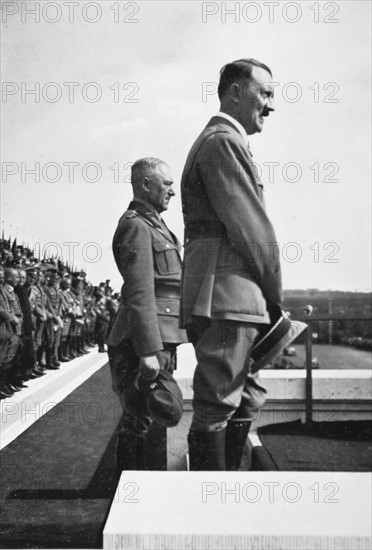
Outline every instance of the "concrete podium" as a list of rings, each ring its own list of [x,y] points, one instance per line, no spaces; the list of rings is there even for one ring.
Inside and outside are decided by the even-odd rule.
[[[295,550],[331,550],[342,549],[355,550],[371,548],[371,473],[295,472],[151,472],[129,471],[122,473],[103,533],[103,548],[109,550],[130,549],[145,550],[200,550],[274,550],[278,549]]]

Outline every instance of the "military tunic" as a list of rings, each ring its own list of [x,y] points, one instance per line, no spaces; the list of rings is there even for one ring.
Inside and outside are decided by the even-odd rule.
[[[167,227],[153,207],[145,201],[134,199],[130,204],[128,209],[120,219],[113,241],[113,250],[116,263],[124,281],[122,288],[119,309],[107,340],[109,346],[108,351],[114,391],[119,395],[123,411],[120,423],[120,431],[138,435],[145,434],[152,423],[145,403],[145,399],[135,387],[135,380],[139,372],[140,355],[156,354],[161,367],[171,372],[175,369],[177,345],[187,341],[186,331],[179,328],[180,288],[181,268],[180,243]]]

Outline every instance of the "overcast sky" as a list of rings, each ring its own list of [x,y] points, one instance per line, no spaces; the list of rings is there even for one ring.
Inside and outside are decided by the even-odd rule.
[[[130,201],[129,165],[142,156],[157,156],[167,161],[172,168],[177,194],[164,218],[182,241],[183,233],[179,183],[186,156],[194,140],[219,107],[216,91],[220,66],[240,57],[253,57],[271,66],[275,85],[275,111],[265,122],[264,132],[250,137],[251,148],[265,184],[267,208],[280,243],[285,288],[310,288],[370,291],[370,146],[370,2],[240,2],[235,14],[224,14],[222,5],[231,10],[236,2],[23,2],[3,2],[2,194],[1,219],[5,234],[33,243],[57,242],[66,259],[73,248],[75,265],[87,268],[88,278],[95,284],[109,277],[118,291],[122,282],[109,250],[117,221]],[[29,171],[39,162],[40,182]],[[25,91],[40,88],[40,98]],[[39,13],[25,14],[34,6]]]

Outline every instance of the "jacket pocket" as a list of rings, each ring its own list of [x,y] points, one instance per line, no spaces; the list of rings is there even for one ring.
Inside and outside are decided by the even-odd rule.
[[[174,298],[156,297],[156,301],[157,315],[173,316],[178,317],[180,309],[180,299]]]
[[[181,269],[178,253],[177,247],[173,244],[169,242],[160,241],[152,243],[154,253],[154,257],[156,269],[160,275],[167,275],[179,273]]]

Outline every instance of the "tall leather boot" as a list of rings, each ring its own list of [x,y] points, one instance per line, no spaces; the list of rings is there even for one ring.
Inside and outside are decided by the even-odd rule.
[[[52,348],[46,348],[45,352],[46,358],[46,368],[49,370],[58,370],[59,368],[59,367],[54,365],[53,362],[53,352]]]
[[[78,344],[80,352],[83,355],[85,355],[89,353],[87,349],[85,348],[85,344],[84,337],[81,335],[78,340]]]
[[[8,379],[7,373],[8,374],[6,370],[1,369],[0,372],[0,392],[1,396],[0,399],[3,399],[12,396],[16,390],[9,386]]]
[[[63,352],[63,342],[61,341],[57,351],[58,361],[61,362],[62,362]]]
[[[190,430],[188,437],[190,462],[190,470],[195,471],[221,471],[225,470],[225,441],[226,427],[222,430],[214,432],[200,432]]]
[[[116,466],[119,473],[123,470],[145,470],[145,462],[144,458],[145,452],[144,441],[144,437],[138,436],[129,432],[118,433],[116,453]]]
[[[79,348],[79,336],[74,336],[73,339],[74,352],[76,357],[80,357],[83,355]]]
[[[37,350],[36,355],[37,359],[37,363],[40,369],[44,370],[46,369],[46,365],[42,360],[45,349],[44,346],[40,346]]]
[[[67,342],[67,357],[71,360],[76,358],[76,355],[74,351],[74,341],[72,336],[69,336]]]
[[[65,340],[61,342],[60,351],[60,361],[63,362],[68,362],[69,360],[67,350],[67,341]]]
[[[245,444],[251,424],[251,421],[237,420],[229,420],[226,431],[225,448],[226,470],[231,471],[235,471],[239,470],[243,452]]]
[[[96,344],[95,345],[94,339],[93,332],[90,331],[88,334],[88,346],[94,348]]]
[[[59,367],[60,365],[59,358],[58,360],[59,350],[60,345],[57,349],[57,347],[53,347],[52,352],[52,363],[55,367]]]
[[[152,471],[161,471],[167,470],[167,428],[153,422],[149,428],[144,440],[145,442],[145,469]]]

